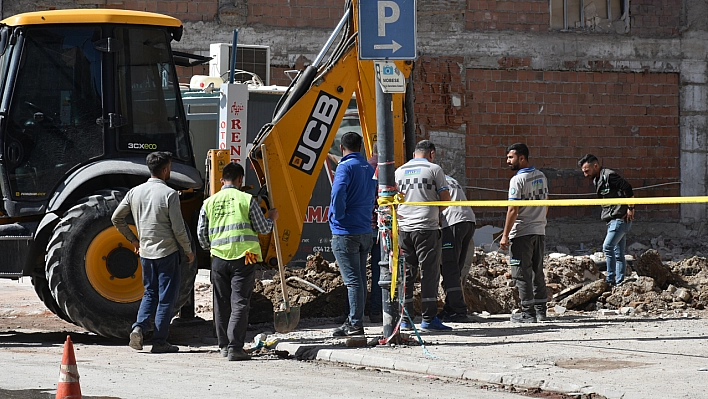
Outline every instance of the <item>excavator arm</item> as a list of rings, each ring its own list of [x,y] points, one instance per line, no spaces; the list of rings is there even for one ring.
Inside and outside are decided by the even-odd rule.
[[[264,261],[271,266],[277,266],[275,240],[279,240],[283,265],[289,262],[295,254],[300,243],[305,214],[318,177],[351,98],[355,92],[367,152],[371,154],[376,138],[376,122],[375,81],[373,61],[358,61],[357,45],[356,0],[347,3],[344,16],[313,64],[300,72],[289,89],[283,97],[272,122],[264,127],[256,138],[249,157],[261,185],[268,192],[271,199],[270,208],[277,208],[279,212],[278,228],[279,237],[260,237]],[[403,160],[403,94],[395,94],[393,101],[396,142],[396,160],[399,165]],[[397,66],[407,79],[412,68],[411,62],[397,61]],[[264,156],[267,157],[268,174],[265,169]]]

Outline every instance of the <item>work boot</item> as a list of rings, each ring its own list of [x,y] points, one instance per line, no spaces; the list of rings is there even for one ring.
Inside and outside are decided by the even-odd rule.
[[[364,330],[362,326],[353,326],[346,322],[341,327],[334,329],[333,334],[334,337],[344,337],[358,335],[364,335]]]
[[[472,321],[468,316],[466,312],[455,312],[447,310],[442,310],[437,316],[442,322],[457,323],[467,323]]]
[[[534,310],[532,307],[522,307],[521,311],[512,314],[510,320],[515,323],[532,323],[536,322],[536,318]]]
[[[179,347],[172,345],[167,342],[163,342],[165,343],[153,343],[153,345],[151,349],[151,353],[175,353],[179,351]]]
[[[536,321],[540,323],[540,322],[544,322],[548,321],[548,320],[546,312],[547,308],[545,304],[541,305],[536,305],[534,306],[535,314]]]
[[[230,347],[229,349],[228,347],[228,353],[227,357],[228,361],[237,361],[250,360],[251,356],[245,352],[242,348],[238,349]]]
[[[136,350],[142,350],[143,348],[143,335],[142,328],[138,326],[134,327],[130,334],[130,338],[129,345],[130,347]]]

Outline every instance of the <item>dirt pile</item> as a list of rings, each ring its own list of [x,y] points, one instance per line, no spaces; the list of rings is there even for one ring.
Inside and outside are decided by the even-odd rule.
[[[549,253],[543,261],[551,309],[589,311],[601,310],[627,313],[642,312],[654,313],[673,312],[690,309],[702,310],[708,306],[708,259],[696,256],[678,261],[662,261],[662,251],[646,248],[634,261],[629,263],[626,282],[619,286],[610,288],[604,281],[604,260],[601,253],[576,256],[560,253]],[[347,308],[347,292],[338,269],[317,254],[309,256],[305,269],[287,269],[286,276],[291,305],[300,306],[302,318],[343,316]],[[506,255],[499,252],[485,252],[477,247],[470,270],[463,278],[463,288],[469,312],[509,313],[518,306],[519,300]],[[251,305],[250,323],[272,323],[274,309],[278,309],[283,300],[278,271],[266,270],[258,273]],[[207,300],[197,301],[197,313],[211,312],[211,284],[197,283],[195,287],[197,296]],[[415,299],[416,309],[420,311],[419,284],[416,284]],[[444,302],[444,293],[441,288],[438,303],[441,309]]]
[[[301,318],[324,317],[332,317],[344,314],[348,306],[347,291],[339,271],[333,267],[319,254],[308,256],[306,267],[302,269],[287,269],[285,274],[291,306],[300,306]],[[257,280],[252,299],[249,322],[254,323],[269,322],[273,320],[273,309],[278,309],[283,300],[282,295],[280,275],[276,272],[271,280],[263,279]]]
[[[628,276],[623,284],[613,288],[606,284],[598,265],[604,265],[604,260],[597,259],[597,254],[577,256],[555,253],[547,255],[544,260],[544,267],[549,296],[549,307],[554,308],[558,305],[563,309],[594,311],[604,309],[621,311],[625,313],[644,312],[654,313],[673,312],[686,309],[704,310],[708,305],[708,259],[696,256],[679,261],[662,262],[660,251],[649,249],[640,255],[628,268]],[[474,312],[507,313],[518,306],[518,296],[505,255],[497,252],[484,253],[479,248],[475,255],[475,260],[469,272],[464,278],[464,291],[469,310]],[[636,274],[629,274],[635,269]]]
[[[469,311],[476,312],[486,311],[490,313],[509,313],[516,307],[519,301],[517,291],[511,275],[511,269],[508,264],[506,255],[498,252],[492,252],[486,253],[477,247],[472,267],[463,280],[465,296]],[[585,283],[599,279],[600,272],[595,263],[587,256],[579,257],[556,253],[545,256],[544,265],[549,298],[571,288],[579,289]]]

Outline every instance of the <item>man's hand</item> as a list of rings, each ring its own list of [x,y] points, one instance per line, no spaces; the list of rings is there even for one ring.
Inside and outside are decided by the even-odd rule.
[[[508,236],[507,235],[503,235],[500,241],[500,247],[502,250],[506,250],[508,249],[510,245],[510,241]]]
[[[279,215],[278,210],[275,208],[271,208],[273,209],[269,209],[268,212],[267,218],[268,218],[273,221],[275,221],[278,219]]]
[[[192,264],[194,262],[195,258],[195,254],[192,252],[193,253],[186,254],[187,258],[189,264]]]
[[[634,209],[629,209],[628,207],[626,214],[624,218],[627,222],[633,221],[634,219],[635,212]]]
[[[134,240],[130,243],[134,246],[134,250],[135,254],[140,255],[140,244],[139,240]]]

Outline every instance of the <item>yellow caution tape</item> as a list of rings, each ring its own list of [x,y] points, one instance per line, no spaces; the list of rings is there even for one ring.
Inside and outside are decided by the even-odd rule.
[[[646,205],[692,203],[708,203],[708,196],[665,197],[645,198],[622,198],[600,199],[572,199],[550,200],[482,200],[452,201],[410,202],[406,202],[401,192],[392,197],[379,197],[378,202],[379,206],[390,206],[392,218],[392,274],[391,299],[394,299],[398,274],[398,261],[399,257],[398,242],[398,225],[395,205],[426,206],[444,206],[496,207],[519,206],[581,206],[604,205],[635,205],[639,204]]]
[[[395,295],[398,271],[398,261],[399,257],[398,240],[398,231],[396,209],[394,205],[399,204],[404,202],[404,196],[401,192],[392,197],[378,197],[378,204],[381,206],[391,206],[392,224],[392,283],[390,291],[391,299],[393,301]]]
[[[461,206],[484,207],[529,206],[580,206],[603,205],[631,205],[640,204],[645,205],[668,204],[697,203],[708,203],[708,196],[688,196],[686,197],[667,197],[645,198],[622,198],[600,199],[572,199],[550,200],[479,200],[457,201],[407,202],[403,201],[395,203],[414,206]]]

